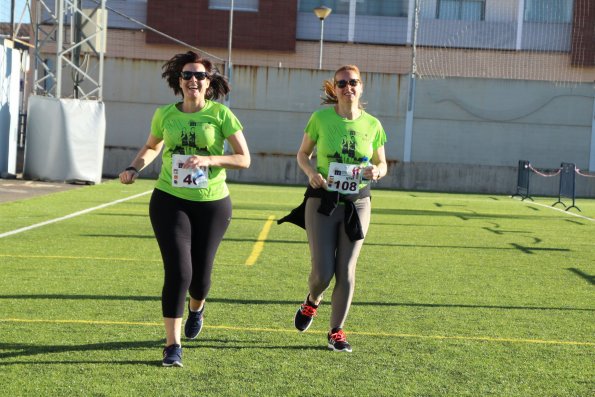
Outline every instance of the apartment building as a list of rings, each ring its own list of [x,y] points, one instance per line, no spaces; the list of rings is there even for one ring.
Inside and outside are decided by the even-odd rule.
[[[587,0],[292,0],[234,0],[234,7],[231,42],[233,63],[245,65],[316,68],[321,30],[321,23],[312,11],[317,6],[327,6],[333,10],[324,22],[325,65],[330,69],[352,58],[367,71],[407,73],[410,68],[410,50],[415,41],[418,48],[459,49],[482,51],[500,50],[502,54],[532,54],[548,52],[568,58],[567,66],[590,67],[595,66],[595,39],[593,29],[595,22],[595,3]],[[131,13],[158,31],[227,59],[230,35],[230,0],[200,0],[196,1],[176,0],[123,1]],[[147,45],[172,44],[169,38],[148,30],[144,38]],[[111,26],[135,29],[134,22]],[[110,1],[110,6],[116,7],[119,3]],[[478,55],[468,52],[472,58]]]

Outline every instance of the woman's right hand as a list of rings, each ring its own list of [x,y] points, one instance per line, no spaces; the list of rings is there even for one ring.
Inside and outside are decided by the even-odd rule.
[[[138,176],[138,172],[134,170],[128,169],[120,173],[119,176],[120,182],[123,184],[132,184],[136,180]]]
[[[321,188],[322,188],[326,189],[327,185],[327,181],[320,173],[316,173],[309,176],[309,183],[311,187],[316,189]]]

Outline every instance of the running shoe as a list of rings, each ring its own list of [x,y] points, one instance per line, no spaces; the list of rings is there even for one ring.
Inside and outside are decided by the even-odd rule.
[[[204,304],[203,307],[200,311],[191,311],[188,306],[189,315],[185,323],[184,332],[185,330],[185,336],[189,339],[195,339],[202,330],[203,320]]]
[[[298,310],[295,315],[294,322],[296,329],[300,332],[305,332],[310,326],[313,320],[313,317],[316,316],[318,306],[311,305],[308,299],[302,304]]]
[[[328,334],[328,349],[339,352],[352,352],[351,345],[347,342],[345,332],[341,329],[332,329]]]
[[[183,367],[182,360],[182,347],[178,344],[172,344],[172,345],[165,347],[163,351],[163,360],[162,365],[165,367]]]

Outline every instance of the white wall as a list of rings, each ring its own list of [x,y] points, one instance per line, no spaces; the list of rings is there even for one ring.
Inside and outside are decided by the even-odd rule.
[[[513,193],[516,186],[516,168],[519,160],[529,160],[536,168],[556,168],[563,162],[573,162],[584,171],[589,168],[593,105],[593,84],[587,84],[570,87],[560,87],[548,82],[466,79],[418,80],[412,143],[412,164],[402,164],[408,78],[402,75],[378,73],[368,73],[363,76],[368,111],[380,119],[388,135],[386,149],[391,171],[380,187],[395,188],[495,193]],[[304,179],[295,163],[295,156],[310,114],[320,106],[322,80],[333,76],[327,71],[257,67],[235,67],[231,103],[232,109],[242,122],[253,158],[253,165],[249,170],[229,172],[230,178],[250,182],[303,184]],[[161,63],[150,61],[132,61],[108,59],[106,65],[105,93],[107,129],[104,171],[105,176],[115,176],[129,163],[148,135],[152,113],[157,106],[176,101],[160,74]],[[534,193],[557,195],[552,181],[533,181]],[[577,184],[577,194],[595,196],[595,177]],[[159,162],[142,173],[146,176],[156,176]]]

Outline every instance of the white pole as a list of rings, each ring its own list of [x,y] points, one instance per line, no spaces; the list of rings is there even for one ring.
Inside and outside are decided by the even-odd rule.
[[[228,65],[227,76],[229,80],[231,77],[231,73],[232,51],[232,43],[233,23],[234,1],[235,0],[231,0],[230,10],[229,23],[228,47]]]
[[[353,43],[354,41],[355,28],[356,18],[356,0],[352,0],[350,1],[349,10],[348,35],[348,43]]]
[[[107,19],[106,4],[106,0],[101,0],[101,12],[99,15],[101,16],[100,20],[101,28],[100,38],[102,44],[99,50],[99,62],[98,81],[99,85],[98,94],[98,101],[103,101],[103,88],[104,66],[104,52],[107,47]]]
[[[61,98],[62,72],[63,46],[64,40],[63,36],[64,28],[64,0],[58,0],[58,11],[57,16],[59,19],[59,23],[57,40],[56,47],[56,83],[55,98]]]
[[[517,27],[516,42],[515,49],[517,50],[521,50],[522,48],[523,24],[524,24],[524,0],[519,0],[517,11]]]
[[[324,23],[324,19],[321,19],[321,27],[320,46],[319,65],[319,69],[322,69],[322,64],[323,46],[323,41]]]
[[[406,116],[406,121],[404,139],[404,150],[403,161],[407,163],[411,162],[412,146],[413,123],[414,115],[416,85],[417,63],[416,56],[417,36],[419,25],[419,0],[415,0],[415,5],[413,29],[412,58],[412,70],[409,77],[409,85],[408,100]]]
[[[593,116],[591,122],[592,122],[591,131],[591,141],[590,150],[589,167],[589,171],[591,172],[595,171],[595,95],[593,99],[594,100],[593,107]]]
[[[232,76],[232,45],[233,23],[234,1],[235,0],[231,0],[230,9],[229,21],[228,44],[228,50],[227,69],[225,73],[229,83],[231,84]],[[228,94],[225,98],[225,105],[229,107],[230,105],[230,95]]]

